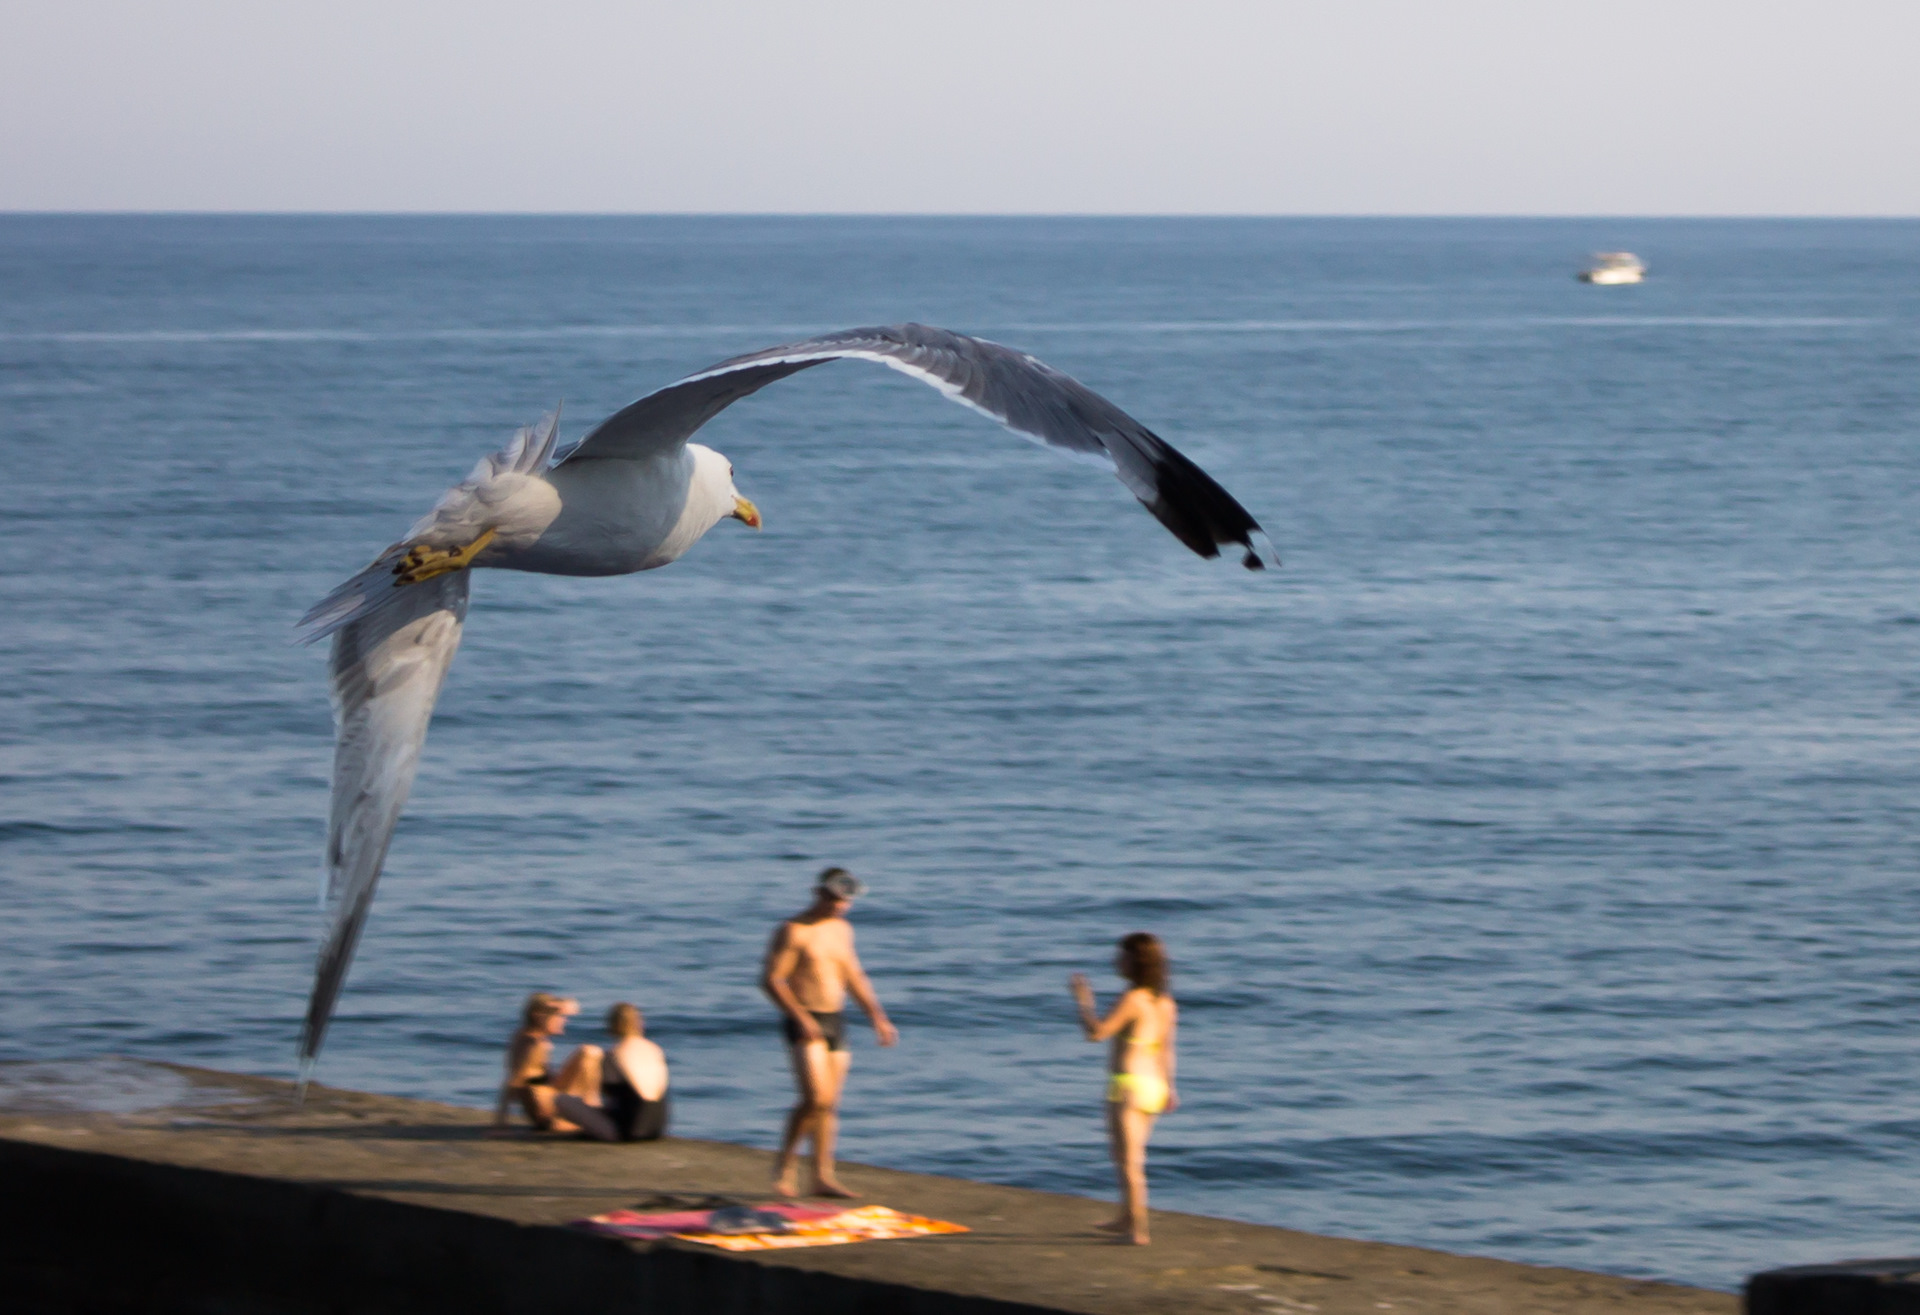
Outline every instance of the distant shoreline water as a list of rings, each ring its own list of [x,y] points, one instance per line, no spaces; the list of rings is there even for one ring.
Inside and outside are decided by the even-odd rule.
[[[670,571],[605,582],[485,575],[320,1077],[339,1085],[483,1104],[518,997],[539,986],[639,1002],[676,1065],[676,1123],[691,1135],[770,1143],[788,1089],[775,1023],[752,983],[763,938],[823,862],[844,862],[875,885],[855,924],[904,1044],[857,1052],[845,1134],[849,1158],[1063,1191],[1105,1192],[1097,1053],[1077,1040],[1063,983],[1136,927],[1167,937],[1185,1017],[1181,1109],[1155,1137],[1154,1194],[1165,1207],[1724,1288],[1769,1265],[1911,1249],[1920,1123],[1910,1109],[1919,728],[1920,220],[61,216],[0,214],[0,516],[0,911],[15,928],[0,985],[0,1059],[117,1053],[287,1074],[311,960],[330,739],[321,656],[286,643],[300,610],[378,550],[516,426],[563,400],[566,437],[681,372],[810,331],[915,318],[1011,342],[1086,380],[1220,476],[1268,527],[1287,566],[1264,577],[1187,559],[1118,488],[880,371],[821,369],[741,404],[707,431],[768,519],[765,534],[716,535]],[[1588,251],[1626,247],[1651,265],[1640,287],[1575,284]]]

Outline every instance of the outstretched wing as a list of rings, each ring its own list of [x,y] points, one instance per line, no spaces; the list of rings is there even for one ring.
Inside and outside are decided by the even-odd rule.
[[[1261,527],[1233,497],[1194,463],[1106,399],[1031,356],[994,343],[927,326],[908,324],[847,330],[736,357],[644,397],[611,416],[562,457],[562,461],[641,457],[682,444],[724,408],[777,380],[829,361],[852,358],[876,361],[933,385],[947,396],[1040,443],[1109,462],[1130,491],[1182,542],[1202,557],[1217,557],[1221,546],[1236,545],[1250,570],[1265,564],[1252,539]]]
[[[557,410],[536,426],[520,430],[506,447],[481,459],[466,479],[446,492],[400,541],[316,604],[299,622],[299,638],[309,643],[331,634],[330,681],[336,721],[336,742],[325,866],[331,919],[318,954],[314,984],[299,1044],[304,1071],[318,1053],[372,900],[392,835],[412,785],[433,708],[460,639],[468,598],[468,570],[458,569],[415,584],[400,584],[396,573],[409,545],[449,546],[468,542],[485,529],[513,484],[546,469],[559,423]]]
[[[309,1065],[317,1055],[369,909],[393,832],[412,785],[431,714],[459,641],[468,598],[468,571],[459,570],[395,590],[379,609],[341,625],[333,632],[330,673],[337,732],[326,855],[327,897],[332,919],[319,951],[314,982],[300,1043],[300,1060]]]

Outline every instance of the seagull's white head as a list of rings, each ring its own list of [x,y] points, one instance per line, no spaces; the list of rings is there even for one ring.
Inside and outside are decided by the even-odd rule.
[[[733,467],[727,458],[715,451],[695,443],[688,443],[685,448],[694,458],[695,466],[690,489],[691,496],[700,500],[710,513],[709,526],[727,518],[737,519],[758,530],[763,522],[756,505],[738,493],[733,482]]]

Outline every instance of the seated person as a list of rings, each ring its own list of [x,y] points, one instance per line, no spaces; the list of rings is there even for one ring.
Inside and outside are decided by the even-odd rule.
[[[521,1026],[510,1040],[505,1063],[505,1076],[496,1106],[494,1124],[497,1129],[507,1125],[509,1105],[517,1100],[536,1130],[574,1132],[578,1126],[556,1117],[555,1102],[559,1092],[577,1089],[583,1053],[577,1051],[558,1075],[551,1068],[553,1039],[564,1032],[567,1018],[578,1012],[578,1001],[545,992],[534,992],[525,1001]]]
[[[605,1026],[614,1043],[607,1050],[591,1045],[582,1046],[575,1056],[580,1065],[576,1080],[569,1083],[563,1071],[560,1092],[555,1099],[555,1111],[591,1137],[603,1141],[653,1141],[664,1135],[669,1118],[668,1071],[662,1048],[644,1037],[644,1020],[635,1005],[622,1002],[610,1009]]]

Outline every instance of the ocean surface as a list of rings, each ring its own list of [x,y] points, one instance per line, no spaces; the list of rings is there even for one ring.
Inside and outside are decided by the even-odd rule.
[[[1199,461],[1263,520],[1286,563],[1262,575],[1190,556],[1108,476],[1024,443],[893,372],[847,362],[774,385],[708,427],[767,528],[723,524],[671,569],[607,581],[485,574],[319,1075],[323,1082],[485,1105],[522,994],[564,989],[589,1006],[638,1002],[674,1064],[677,1132],[770,1145],[790,1091],[774,1016],[753,985],[765,937],[830,861],[872,882],[854,916],[863,956],[905,1039],[889,1052],[859,1038],[842,1148],[849,1159],[1081,1193],[1110,1191],[1100,1123],[1101,1051],[1080,1041],[1064,983],[1078,969],[1108,990],[1114,939],[1147,928],[1168,940],[1183,1014],[1179,1112],[1162,1121],[1150,1157],[1156,1205],[1376,1239],[1728,1287],[1772,1264],[1920,1250],[1920,222],[67,217],[0,216],[0,1059],[128,1054],[288,1075],[311,968],[331,740],[321,650],[290,646],[291,623],[518,427],[563,401],[567,438],[649,389],[725,357],[825,329],[917,319],[1017,344],[1101,391]],[[1644,286],[1593,289],[1571,278],[1590,250],[1623,246],[1652,265]]]

